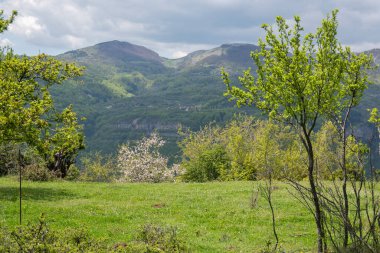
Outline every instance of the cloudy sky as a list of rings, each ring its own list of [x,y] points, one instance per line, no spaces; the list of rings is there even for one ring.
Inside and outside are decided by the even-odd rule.
[[[97,43],[113,40],[126,41],[147,47],[157,52],[162,56],[170,58],[178,58],[198,49],[209,49],[225,43],[232,43],[236,42],[256,44],[258,38],[264,36],[260,24],[265,23],[273,24],[276,16],[282,16],[290,20],[295,15],[301,16],[303,26],[307,32],[313,32],[323,17],[333,9],[338,8],[339,32],[338,36],[342,44],[349,45],[356,51],[361,51],[374,48],[380,48],[380,0],[374,0],[194,0],[0,0],[0,9],[4,9],[6,17],[13,10],[17,10],[19,14],[14,23],[0,38],[0,45],[10,44],[17,53],[32,55],[42,52],[54,55],[70,50],[93,45]]]

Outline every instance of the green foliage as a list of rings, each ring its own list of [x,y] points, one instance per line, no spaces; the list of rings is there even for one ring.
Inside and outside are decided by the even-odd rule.
[[[18,154],[19,146],[12,143],[5,143],[1,145],[0,146],[0,176],[11,174],[13,174],[17,171],[18,161]]]
[[[230,169],[229,158],[228,160],[227,154],[223,147],[218,145],[215,145],[210,149],[205,150],[199,154],[200,155],[190,162],[182,163],[186,171],[182,177],[184,181],[188,181],[203,182],[216,180],[221,179],[228,176]]]
[[[272,122],[255,120],[251,117],[238,117],[231,121],[223,128],[216,126],[209,125],[198,132],[188,132],[180,144],[183,152],[183,158],[182,165],[186,171],[183,177],[184,181],[197,181],[202,182],[212,180],[252,180],[266,178],[271,174],[273,178],[281,179],[285,176],[294,179],[301,179],[305,178],[307,174],[303,164],[306,155],[300,147],[300,143],[296,135],[291,129],[280,124],[279,125]]]
[[[380,117],[379,116],[378,109],[376,108],[372,108],[372,110],[367,110],[370,111],[370,116],[368,121],[376,126],[378,135],[380,139]],[[379,155],[380,153],[380,141],[379,139],[379,142],[377,146],[377,151]]]
[[[276,20],[278,35],[270,25],[262,25],[267,34],[265,41],[259,40],[260,51],[252,52],[251,56],[257,67],[257,79],[252,75],[249,69],[239,78],[242,88],[231,86],[228,74],[222,70],[222,75],[227,87],[226,95],[236,101],[237,105],[254,105],[274,118],[303,127],[308,131],[314,129],[316,119],[320,116],[340,113],[340,109],[347,106],[351,101],[346,97],[354,93],[353,103],[358,104],[367,85],[367,74],[365,70],[371,68],[372,58],[364,54],[356,55],[347,48],[343,48],[338,42],[335,36],[338,24],[336,19],[337,11],[333,11],[332,16],[322,21],[322,25],[315,34],[308,34],[301,38],[303,29],[300,24],[300,19],[297,15],[294,19],[295,23],[293,29],[289,28],[284,18],[278,16]]]
[[[0,141],[13,141],[20,142],[24,141],[30,145],[41,147],[44,143],[40,138],[44,130],[48,128],[50,124],[48,115],[54,110],[52,98],[47,88],[54,84],[59,84],[69,78],[74,77],[80,74],[81,70],[74,65],[62,63],[46,55],[41,55],[30,57],[13,55],[13,51],[9,50],[0,54],[0,72],[2,77],[0,81],[1,92],[1,105],[3,109],[0,115]]]
[[[138,236],[137,240],[143,242],[147,247],[147,252],[166,252],[170,253],[179,252],[188,252],[185,242],[178,237],[177,228],[173,227],[165,227],[149,224],[143,226]]]
[[[324,252],[325,236],[330,228],[323,225],[323,214],[320,194],[321,189],[316,186],[317,180],[315,170],[314,144],[312,142],[312,135],[318,122],[322,117],[331,118],[337,121],[340,128],[343,142],[343,151],[345,151],[346,125],[351,109],[358,105],[367,87],[368,79],[367,70],[372,69],[373,57],[365,54],[355,54],[347,47],[342,47],[336,37],[338,24],[337,19],[337,10],[333,10],[322,23],[315,33],[302,34],[303,28],[300,24],[300,17],[294,16],[294,24],[291,29],[283,17],[276,17],[276,29],[266,23],[262,27],[266,33],[265,41],[259,39],[259,50],[250,54],[257,68],[255,77],[251,74],[251,70],[247,69],[239,79],[241,87],[232,86],[228,73],[222,70],[222,77],[227,87],[226,96],[235,101],[238,106],[255,106],[270,117],[294,127],[298,133],[307,155],[307,174],[310,185],[309,190],[312,196],[312,206],[308,203],[310,210],[314,213],[318,236],[318,252]],[[344,246],[347,247],[348,237],[348,199],[346,189],[346,175],[345,152],[343,152],[342,170],[344,179],[342,200],[345,204],[343,210],[345,223],[344,228],[345,235]]]
[[[50,129],[50,132],[46,131],[44,133],[45,143],[43,149],[38,150],[44,156],[47,161],[47,167],[61,177],[65,177],[70,166],[75,163],[78,152],[84,148],[84,141],[83,126],[79,124],[76,113],[72,109],[71,105],[66,108],[59,114],[57,114],[54,120],[55,124],[54,128]]]
[[[328,180],[339,179],[343,179],[341,159],[340,155],[342,152],[342,144],[339,133],[335,125],[331,122],[327,121],[316,134],[314,142],[315,146],[316,172],[318,178]],[[365,166],[368,160],[369,148],[367,145],[358,140],[352,134],[346,137],[347,141],[346,146],[347,151],[345,160],[348,176],[358,181],[364,172]]]
[[[50,87],[57,108],[61,110],[70,104],[74,104],[76,112],[81,116],[86,116],[87,120],[84,127],[87,146],[85,152],[116,153],[119,145],[127,141],[135,141],[140,139],[156,129],[167,143],[163,149],[163,154],[169,158],[169,163],[178,162],[180,151],[176,144],[181,138],[176,135],[178,123],[195,131],[213,121],[222,125],[233,117],[239,110],[221,96],[225,90],[218,76],[220,66],[225,66],[230,73],[237,73],[251,65],[249,52],[257,50],[257,46],[244,44],[224,45],[217,48],[191,54],[184,58],[176,60],[143,58],[138,60],[134,57],[122,56],[127,53],[136,53],[134,49],[120,43],[110,42],[68,52],[56,58],[86,66],[86,72],[79,82],[69,81],[63,85]],[[366,94],[365,103],[355,113],[354,125],[365,131],[364,116],[363,112],[368,108],[380,106],[377,97],[380,92],[380,86],[373,85]],[[245,108],[245,112],[258,116],[258,110]],[[230,79],[235,79],[236,75],[232,75]],[[256,67],[252,66],[252,74]]]
[[[49,171],[45,160],[39,155],[37,151],[24,143],[17,144],[10,142],[0,146],[1,153],[0,158],[1,167],[0,171],[4,173],[1,175],[14,175],[19,173],[20,166],[21,166],[23,178],[27,180],[36,181],[46,181],[51,180],[58,176],[53,173],[54,172]]]
[[[14,21],[14,19],[17,15],[17,11],[12,11],[12,12],[11,16],[7,19],[5,19],[3,15],[4,13],[4,11],[2,10],[0,10],[0,33],[1,33],[7,30],[9,25]]]
[[[253,130],[255,127],[256,123],[252,117],[248,117],[238,116],[224,127],[219,137],[221,140],[221,145],[224,146],[231,165],[228,172],[225,170],[221,172],[221,178],[224,180],[251,180],[256,178],[257,174],[257,168],[255,165],[253,154],[254,154],[253,148],[255,141],[255,134]]]
[[[315,144],[316,173],[318,177],[322,179],[326,179],[330,180],[338,177],[340,178],[342,174],[340,169],[341,169],[339,162],[339,157],[341,153],[342,149],[342,144],[340,138],[339,133],[335,125],[331,122],[327,120],[322,126],[320,130],[316,133],[314,142]]]
[[[75,156],[79,149],[83,148],[83,135],[75,114],[70,106],[65,109],[60,113],[55,111],[53,100],[49,91],[51,86],[56,84],[60,84],[68,79],[76,77],[82,74],[83,68],[78,67],[74,64],[64,63],[44,54],[29,57],[15,55],[11,49],[1,49],[0,54],[0,88],[1,92],[0,97],[0,143],[25,143],[31,147],[35,147],[48,162],[54,159],[55,151],[59,150],[60,156],[60,160],[55,158],[54,165],[48,166],[55,171],[59,169],[63,178],[68,168],[73,161],[73,156]],[[13,20],[15,11],[8,21],[2,17],[3,12],[1,10],[0,17],[0,32],[4,31]],[[61,166],[64,162],[66,165]],[[60,168],[56,168],[58,164]]]
[[[268,178],[281,178],[283,166],[281,166],[281,162],[283,159],[281,152],[280,145],[281,141],[278,136],[280,132],[280,126],[276,125],[271,122],[258,122],[258,126],[256,128],[254,132],[255,136],[255,141],[253,154],[253,158],[254,162],[257,172],[257,177],[265,179]]]
[[[111,182],[116,180],[120,177],[121,173],[118,169],[113,157],[108,155],[103,156],[102,154],[97,152],[93,154],[87,155],[81,158],[81,162],[83,169],[80,174],[79,179],[83,181],[102,182]]]
[[[80,177],[80,173],[81,175],[80,169],[74,164],[72,165],[71,165],[69,170],[65,179],[71,181],[75,181],[79,179]]]
[[[91,239],[87,232],[81,229],[78,230],[66,229],[60,232],[52,230],[48,227],[46,221],[42,215],[37,225],[30,224],[26,226],[21,226],[11,231],[10,231],[5,228],[1,228],[0,233],[0,252],[18,253],[37,252],[71,252],[75,253],[84,252],[95,252],[106,251],[107,249],[106,245],[100,241]]]
[[[353,136],[352,135],[347,138],[347,155],[346,162],[347,172],[350,178],[355,179],[352,181],[358,180],[358,182],[365,173],[365,165],[368,160],[369,149],[367,145],[359,141]]]
[[[34,164],[27,165],[23,168],[22,173],[23,179],[33,181],[49,181],[57,177],[50,171],[48,169],[44,163],[32,163]]]
[[[116,243],[113,247],[109,247],[104,240],[93,239],[86,230],[82,228],[78,229],[66,228],[62,231],[56,230],[50,228],[42,215],[37,224],[29,224],[26,226],[19,226],[12,230],[0,226],[0,252],[17,253],[44,252],[48,253],[52,252],[60,253],[101,252],[138,253],[167,252],[171,253],[180,252],[188,252],[186,243],[178,237],[177,229],[174,227],[166,227],[150,225],[146,225],[141,228],[135,241],[127,243]]]
[[[373,123],[377,125],[379,125],[380,123],[380,119],[379,115],[378,110],[377,108],[372,108],[370,111],[369,109],[370,113],[370,117],[368,121],[371,123]]]

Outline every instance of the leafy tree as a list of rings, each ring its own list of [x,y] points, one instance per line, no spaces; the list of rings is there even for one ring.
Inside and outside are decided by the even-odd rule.
[[[84,148],[84,143],[83,126],[79,124],[76,113],[72,110],[72,106],[70,105],[61,112],[56,115],[51,129],[45,129],[44,134],[45,144],[44,142],[43,150],[40,150],[40,153],[44,154],[48,169],[62,177],[66,177],[68,169],[74,162],[79,151]]]
[[[30,57],[15,55],[11,48],[3,48],[0,52],[0,131],[0,143],[25,143],[32,147],[36,148],[40,153],[48,161],[49,167],[53,170],[60,170],[60,175],[64,177],[68,168],[73,161],[76,155],[78,150],[83,148],[83,135],[75,113],[70,106],[61,112],[56,112],[52,98],[49,90],[52,85],[60,84],[67,79],[76,77],[82,74],[83,69],[73,64],[61,62],[49,56],[42,54]],[[16,14],[14,11],[8,20],[3,17],[3,11],[0,11],[0,32],[4,31],[13,20]],[[53,158],[57,150],[59,155],[58,159]],[[56,165],[53,165],[52,159]]]
[[[222,70],[222,77],[227,87],[226,95],[232,100],[236,100],[238,106],[245,105],[249,106],[254,105],[272,118],[293,126],[296,130],[308,155],[308,178],[313,205],[313,210],[318,236],[318,252],[324,252],[326,248],[325,233],[323,226],[323,215],[315,175],[315,157],[312,139],[312,134],[318,120],[323,116],[339,115],[342,107],[359,102],[356,97],[360,98],[365,87],[366,77],[365,71],[371,63],[371,58],[362,54],[357,56],[347,48],[343,48],[338,42],[336,37],[338,24],[336,19],[337,11],[333,11],[331,15],[322,21],[322,25],[317,29],[316,33],[302,36],[303,29],[300,24],[300,18],[295,15],[293,29],[288,26],[285,19],[281,17],[276,18],[277,32],[271,26],[266,24],[262,26],[266,33],[265,41],[259,40],[260,51],[250,53],[257,67],[257,79],[252,75],[250,69],[246,70],[243,76],[239,78],[242,87],[232,86],[228,73]]]

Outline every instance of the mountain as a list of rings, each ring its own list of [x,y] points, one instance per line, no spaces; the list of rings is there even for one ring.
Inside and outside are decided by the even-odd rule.
[[[254,114],[260,117],[258,111],[252,108],[237,108],[223,96],[225,87],[220,77],[220,68],[225,66],[234,78],[248,67],[253,67],[253,62],[249,55],[251,51],[257,50],[258,46],[247,44],[225,44],[213,49],[197,51],[179,59],[168,59],[161,57],[155,52],[147,48],[126,42],[111,41],[84,48],[67,52],[56,57],[64,61],[75,62],[86,67],[86,73],[78,80],[68,82],[61,86],[56,86],[52,92],[57,104],[61,108],[73,103],[75,109],[81,116],[85,116],[88,120],[84,123],[87,143],[87,151],[101,151],[107,153],[115,152],[119,144],[132,140],[136,140],[156,129],[168,142],[163,151],[174,160],[180,156],[176,143],[179,139],[177,132],[179,126],[196,130],[210,122],[223,123],[232,118],[235,113],[245,113]],[[353,114],[353,119],[356,123],[356,132],[363,136],[369,136],[372,131],[371,127],[366,123],[368,116],[366,109],[379,105],[380,85],[372,85],[366,94],[361,105]],[[380,62],[380,50],[372,50],[367,53],[373,53],[376,62]],[[380,72],[376,70],[371,73],[376,83],[380,83]]]
[[[187,69],[193,67],[218,67],[243,68],[245,69],[251,65],[250,51],[254,51],[260,49],[257,46],[249,44],[224,44],[219,47],[209,50],[202,50],[193,52],[182,58],[174,60],[171,59],[172,65],[180,69]]]

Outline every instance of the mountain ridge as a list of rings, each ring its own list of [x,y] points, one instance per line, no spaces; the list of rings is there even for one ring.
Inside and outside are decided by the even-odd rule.
[[[180,138],[177,134],[177,127],[181,126],[195,130],[212,122],[223,124],[230,119],[237,113],[247,113],[262,117],[259,111],[253,108],[238,108],[224,97],[225,87],[220,77],[220,68],[224,67],[230,72],[233,79],[237,82],[237,74],[254,65],[249,52],[259,49],[256,45],[240,43],[223,44],[218,47],[207,50],[198,50],[178,59],[168,59],[145,47],[126,42],[116,41],[109,41],[61,54],[55,57],[65,61],[76,62],[80,65],[84,65],[87,69],[83,77],[78,81],[69,81],[64,85],[54,88],[53,95],[58,107],[63,107],[72,104],[77,112],[88,119],[85,123],[88,151],[102,151],[106,153],[114,153],[120,143],[138,139],[156,129],[168,142],[164,150],[174,161],[180,154],[176,144]],[[367,122],[367,108],[380,107],[378,100],[380,96],[380,85],[372,85],[366,93],[361,106],[353,112],[353,119],[356,123],[357,132],[361,132],[361,136],[369,136],[372,129]],[[380,62],[380,49],[374,49],[367,52],[373,52],[376,63]],[[371,73],[375,83],[380,84],[379,72],[375,71]]]

